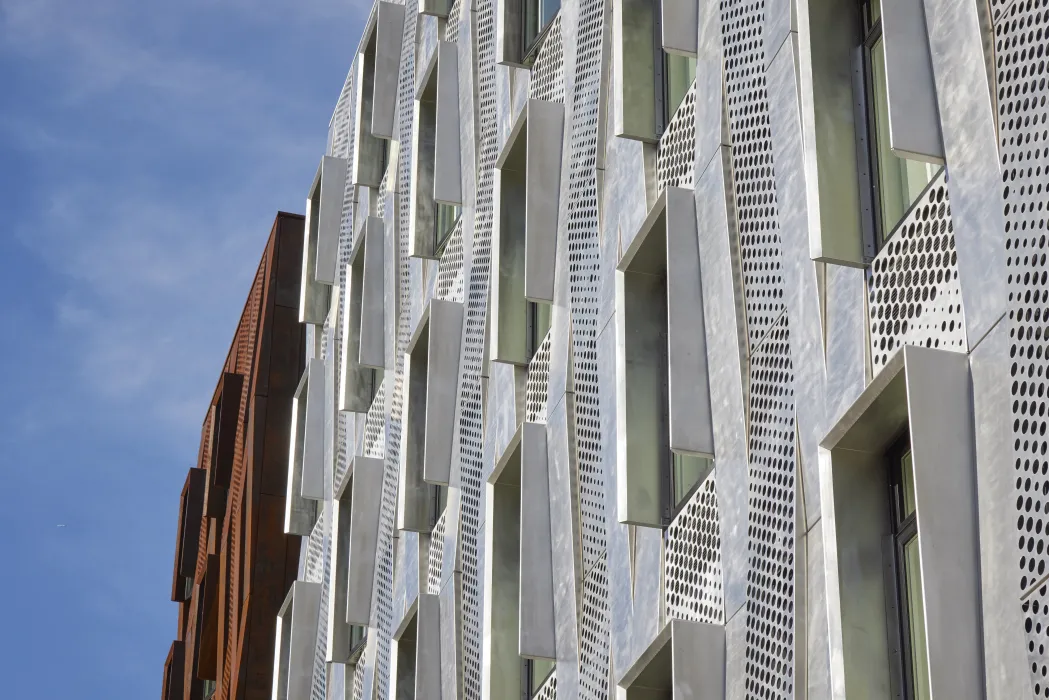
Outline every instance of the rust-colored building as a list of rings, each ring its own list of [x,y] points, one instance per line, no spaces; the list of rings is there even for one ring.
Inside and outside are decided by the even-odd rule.
[[[304,228],[303,216],[280,212],[276,218],[203,423],[197,465],[189,470],[182,490],[171,595],[179,605],[178,633],[165,662],[162,700],[262,700],[271,694],[276,617],[298,568],[300,537],[284,534],[284,511],[292,400],[304,363],[305,327],[297,321]]]

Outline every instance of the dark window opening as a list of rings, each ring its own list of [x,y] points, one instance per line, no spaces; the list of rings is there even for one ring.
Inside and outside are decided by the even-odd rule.
[[[904,435],[890,450],[888,455],[890,472],[890,512],[892,551],[891,564],[892,568],[891,577],[893,584],[890,595],[894,595],[895,620],[890,620],[890,627],[895,628],[896,644],[892,654],[897,656],[895,665],[903,676],[896,681],[900,689],[899,697],[909,700],[926,700],[930,698],[929,673],[922,587],[922,579],[914,482],[913,461],[908,436]]]

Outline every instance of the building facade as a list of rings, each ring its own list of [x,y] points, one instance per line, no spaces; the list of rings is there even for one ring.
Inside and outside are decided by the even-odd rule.
[[[1049,159],[1044,52],[1049,8],[1035,0],[376,0],[335,109],[327,147],[309,191],[299,317],[305,325],[307,362],[295,393],[284,531],[302,537],[302,567],[276,618],[273,700],[604,698],[1049,698],[1045,514],[1049,504],[1045,430],[1047,278],[1045,231]]]
[[[277,215],[203,423],[197,466],[189,469],[181,496],[171,598],[179,603],[178,631],[165,664],[162,700],[267,699],[271,693],[276,614],[298,573],[300,538],[284,533],[285,489],[293,396],[304,364],[306,336],[297,316],[304,223],[302,215],[281,213]]]

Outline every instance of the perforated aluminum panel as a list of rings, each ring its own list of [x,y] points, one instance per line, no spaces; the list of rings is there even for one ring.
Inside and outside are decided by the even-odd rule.
[[[526,406],[525,410],[526,414],[525,421],[533,423],[545,423],[547,418],[548,404],[548,390],[551,356],[552,330],[543,340],[529,364],[525,395]]]
[[[436,298],[454,301],[462,302],[463,277],[464,272],[463,228],[461,219],[459,220],[450,236],[439,262],[437,285],[434,294]],[[457,291],[459,298],[454,298]]]
[[[746,604],[748,637],[746,687],[751,696],[766,699],[788,699],[794,696],[794,622],[796,468],[795,459],[796,439],[793,394],[793,378],[787,325],[784,317],[772,329],[756,355],[752,356],[748,487],[748,595]]]
[[[531,98],[564,103],[564,60],[563,41],[561,25],[561,16],[557,15],[549,29],[532,68],[532,77],[529,87]]]
[[[718,624],[724,624],[723,588],[721,558],[720,518],[713,470],[687,502],[668,527],[665,539],[664,570],[664,586],[666,617]]]
[[[1049,268],[1046,257],[1046,193],[1049,186],[1049,149],[1044,127],[1049,116],[1044,75],[1044,37],[1049,28],[1049,7],[1046,2],[1016,2],[1005,11],[996,28],[998,67],[1000,147],[1002,169],[1009,299],[1010,362],[1016,505],[1019,554],[1018,594],[1027,597],[1022,604],[1031,680],[1037,697],[1049,697],[1049,628],[1045,580],[1047,572],[1046,530],[1049,526],[1049,468],[1044,397],[1049,390],[1049,355],[1046,351],[1045,309],[1049,306]],[[1007,3],[998,2],[995,9],[1003,9]]]
[[[428,574],[426,588],[426,592],[432,595],[440,594],[442,571],[442,563],[444,548],[445,531],[447,516],[447,510],[438,520],[432,531],[429,542],[428,559]]]
[[[735,184],[735,199],[744,288],[745,314],[750,345],[752,349],[763,339],[784,310],[781,244],[776,199],[768,100],[761,33],[764,25],[765,0],[724,0],[721,4],[721,13],[725,79],[729,124],[732,142],[732,167]]]
[[[966,347],[956,249],[946,181],[942,172],[932,182],[878,254],[867,273],[872,364],[876,371],[885,365],[898,349],[906,344],[963,351]]]
[[[604,554],[606,547],[605,481],[602,460],[602,432],[599,402],[596,340],[601,307],[599,283],[600,255],[597,173],[594,167],[597,157],[600,112],[599,103],[605,9],[604,0],[581,0],[575,37],[576,51],[569,148],[570,154],[567,188],[563,185],[561,226],[567,228],[570,295],[574,365],[572,369],[575,392],[574,426],[576,439],[581,532],[584,571],[591,569]],[[607,597],[607,585],[594,595]],[[595,675],[608,672],[604,669],[588,669]],[[590,659],[599,660],[604,657],[596,655]]]
[[[696,82],[693,82],[660,139],[657,154],[657,189],[661,190],[668,186],[693,189],[695,181],[696,134],[695,112],[696,92]]]
[[[366,457],[381,459],[385,456],[386,449],[385,438],[386,421],[385,416],[386,380],[384,379],[376,393],[366,419],[364,441],[362,455]]]
[[[591,700],[603,700],[611,696],[608,680],[609,657],[608,582],[605,562],[602,560],[592,568],[583,583],[582,615],[580,621],[579,674],[579,697]]]
[[[555,700],[557,696],[557,686],[556,671],[550,674],[550,675],[533,697],[536,700]]]

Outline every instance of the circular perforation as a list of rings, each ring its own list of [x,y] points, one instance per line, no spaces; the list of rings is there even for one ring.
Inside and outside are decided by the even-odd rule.
[[[673,520],[667,530],[664,558],[664,588],[666,613],[668,617],[717,624],[724,624],[719,510],[713,470]]]
[[[695,117],[696,83],[693,82],[660,139],[657,155],[657,180],[659,189],[669,186],[693,189],[695,180],[696,130]]]
[[[1046,351],[1046,338],[1049,334],[1049,268],[1046,256],[1046,194],[1049,187],[1049,111],[1046,104],[1045,37],[1049,30],[1049,3],[1044,0],[1016,0],[1005,10],[1006,2],[995,5],[1004,12],[995,29],[1000,148],[1002,170],[1009,315],[1012,422],[1016,508],[1016,539],[1019,549],[1018,591],[1027,597],[1022,604],[1030,672],[1036,696],[1049,698],[1049,667],[1045,577],[1047,573],[1046,531],[1049,508],[1049,467],[1045,395],[1049,389],[1049,355]]]
[[[559,13],[552,23],[543,42],[532,69],[532,75],[529,87],[530,96],[535,99],[559,102],[564,102],[564,70],[563,39],[561,25],[561,17]]]
[[[955,242],[946,181],[942,172],[929,186],[876,257],[867,273],[870,333],[873,367],[878,370],[903,345],[919,345],[932,348],[965,350],[965,338]]]

